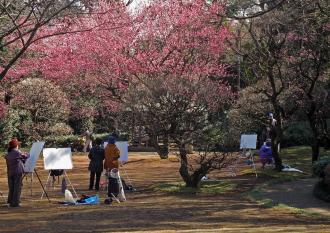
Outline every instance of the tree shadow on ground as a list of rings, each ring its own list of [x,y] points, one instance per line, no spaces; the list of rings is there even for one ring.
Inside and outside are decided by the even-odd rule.
[[[308,179],[301,179],[294,181],[277,184],[271,186],[261,190],[260,195],[259,193],[260,198],[267,199],[271,200],[274,204],[283,204],[287,205],[291,207],[304,209],[308,210],[312,210],[316,212],[330,216],[330,203],[325,202],[320,200],[313,196],[313,188],[317,181],[317,178],[310,178]]]

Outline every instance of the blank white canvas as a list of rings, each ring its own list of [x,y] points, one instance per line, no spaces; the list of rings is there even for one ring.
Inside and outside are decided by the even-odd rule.
[[[29,173],[33,172],[40,154],[41,153],[45,143],[46,142],[42,141],[40,142],[34,142],[29,152],[30,156],[26,161],[24,167],[24,172]]]
[[[122,162],[127,162],[128,160],[128,141],[118,141],[116,142],[115,143],[115,144],[119,150],[120,152],[120,158],[118,160]],[[109,142],[104,142],[103,144],[104,148],[105,148],[108,143]]]
[[[115,143],[118,148],[120,151],[120,156],[119,161],[123,162],[127,162],[128,160],[128,141],[119,141]]]
[[[241,137],[240,145],[240,149],[246,148],[247,149],[256,149],[257,139],[257,134],[242,134]]]
[[[45,170],[65,169],[71,169],[73,168],[72,159],[71,148],[46,148],[43,150],[44,162],[44,166]]]

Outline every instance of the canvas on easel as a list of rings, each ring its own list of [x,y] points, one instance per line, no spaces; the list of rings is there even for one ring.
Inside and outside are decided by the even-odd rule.
[[[35,168],[39,157],[45,144],[45,142],[43,141],[37,141],[39,142],[34,142],[31,148],[29,153],[30,157],[25,161],[24,166],[24,174],[22,180],[29,174],[30,174],[30,189],[31,195],[32,197],[33,189],[33,174],[37,174],[36,175],[43,190],[45,192],[48,199],[50,201],[38,174]]]
[[[29,152],[30,156],[26,161],[24,165],[24,172],[27,173],[32,173],[34,170],[38,159],[40,154],[41,154],[43,148],[45,144],[44,140],[39,142],[34,142]]]
[[[49,185],[50,178],[51,174],[51,170],[64,170],[63,174],[68,181],[77,198],[78,198],[78,196],[68,176],[67,175],[66,170],[71,169],[73,168],[71,148],[46,148],[43,150],[44,164],[44,169],[49,171],[49,174],[46,183],[47,188]],[[43,197],[44,192],[41,197],[41,200]]]
[[[128,160],[128,141],[118,141],[115,143],[120,152],[120,158],[118,159],[120,163],[127,162]]]
[[[242,134],[241,136],[240,145],[240,149],[256,149],[257,141],[257,134]]]
[[[241,151],[239,156],[234,163],[232,169],[232,175],[235,176],[236,176],[236,168],[240,159],[247,159],[248,164],[252,165],[256,177],[258,177],[254,161],[253,152],[252,153],[251,149],[256,149],[257,143],[257,134],[242,134],[240,140],[240,149],[243,151]]]

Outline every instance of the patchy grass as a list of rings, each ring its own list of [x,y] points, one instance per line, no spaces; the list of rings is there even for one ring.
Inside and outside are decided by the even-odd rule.
[[[286,204],[276,202],[276,201],[265,197],[265,193],[275,185],[287,182],[292,182],[299,179],[309,178],[312,176],[311,149],[310,147],[292,147],[283,149],[281,153],[281,157],[283,161],[283,164],[287,164],[293,167],[303,171],[303,173],[295,172],[279,172],[273,169],[257,169],[258,176],[263,177],[269,177],[269,180],[255,187],[250,191],[246,195],[248,199],[257,203],[260,205],[276,210],[285,209],[291,213],[309,217],[318,218],[325,218],[322,214],[312,211],[301,208],[292,207]],[[244,169],[243,173],[250,174],[254,173],[253,168]],[[320,152],[320,156],[330,155],[330,151],[326,151],[322,149]]]
[[[263,198],[263,192],[265,191],[264,188],[266,188],[269,183],[261,186],[262,187],[257,187],[255,188],[247,194],[248,199],[257,203],[265,207],[270,208],[274,210],[279,210],[283,209],[293,214],[298,214],[298,215],[310,217],[318,219],[321,218],[321,219],[325,218],[325,216],[319,213],[314,212],[306,209],[293,207],[282,203],[275,202],[274,200],[267,198]]]
[[[324,218],[324,216],[322,214],[310,211],[305,209],[293,207],[290,206],[285,204],[277,204],[272,208],[276,210],[281,209],[289,210],[290,213],[297,214],[309,217],[318,218]]]
[[[164,183],[152,185],[151,189],[152,188],[155,191],[165,192],[169,193],[198,194],[222,194],[235,190],[237,186],[237,184],[233,182],[229,181],[203,181],[200,188],[196,188],[186,187],[184,183],[185,182],[180,182]]]
[[[248,192],[247,195],[246,195],[249,200],[256,202],[261,205],[267,207],[272,207],[276,205],[278,203],[276,203],[271,199],[267,199],[262,197],[263,189],[264,188],[266,188],[266,185],[264,184],[262,185],[257,187]]]

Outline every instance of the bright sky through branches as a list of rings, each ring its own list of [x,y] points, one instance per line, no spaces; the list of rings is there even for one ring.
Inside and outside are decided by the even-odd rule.
[[[130,11],[135,12],[139,10],[144,6],[150,2],[152,0],[133,0],[133,1],[128,7]],[[124,0],[125,4],[130,0]]]

